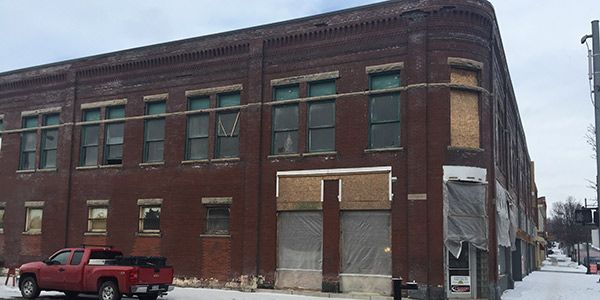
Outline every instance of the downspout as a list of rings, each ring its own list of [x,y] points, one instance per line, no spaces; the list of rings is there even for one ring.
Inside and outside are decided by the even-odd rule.
[[[73,89],[72,110],[71,125],[71,144],[69,156],[68,182],[67,189],[66,216],[64,244],[64,248],[69,247],[69,239],[70,217],[70,210],[72,198],[73,190],[72,184],[73,179],[74,157],[74,152],[75,144],[74,142],[76,127],[75,125],[76,121],[75,117],[76,113],[76,106],[78,95],[78,81],[77,72],[78,71],[74,70],[73,75]]]

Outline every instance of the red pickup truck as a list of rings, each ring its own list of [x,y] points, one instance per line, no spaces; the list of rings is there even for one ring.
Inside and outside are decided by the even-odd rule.
[[[43,262],[34,262],[25,264],[20,267],[19,288],[24,299],[32,299],[37,298],[42,290],[63,292],[69,297],[74,297],[78,294],[98,294],[101,300],[118,300],[124,295],[131,296],[136,295],[142,300],[154,300],[172,289],[173,273],[173,268],[165,265],[167,259],[160,257],[123,257],[122,252],[109,248],[96,247],[90,248],[68,248],[60,250]]]

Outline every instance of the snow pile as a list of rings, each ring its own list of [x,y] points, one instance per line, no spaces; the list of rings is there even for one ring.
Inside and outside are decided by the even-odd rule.
[[[522,282],[515,282],[515,289],[505,291],[501,298],[503,300],[537,300],[541,299],[548,300],[570,299],[585,300],[596,300],[600,299],[600,283],[598,283],[599,276],[573,273],[549,272],[534,272],[522,280]]]
[[[563,253],[561,249],[555,248],[551,250],[553,250],[553,254],[550,254],[546,260],[542,262],[541,270],[544,271],[569,272],[572,273],[586,273],[588,269],[584,266],[580,265],[576,262],[572,262],[570,258]]]

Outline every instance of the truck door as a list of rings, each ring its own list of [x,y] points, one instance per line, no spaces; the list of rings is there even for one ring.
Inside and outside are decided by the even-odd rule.
[[[39,273],[40,279],[39,277],[38,283],[42,289],[51,289],[62,290],[64,278],[65,266],[71,254],[71,250],[66,250],[57,253],[50,258],[47,265],[40,269]]]
[[[82,278],[83,274],[83,259],[84,250],[75,250],[69,261],[69,263],[64,266],[64,291],[84,291],[82,286],[83,282]]]

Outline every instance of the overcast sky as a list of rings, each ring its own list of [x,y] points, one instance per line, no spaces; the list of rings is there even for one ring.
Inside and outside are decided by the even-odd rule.
[[[586,179],[595,180],[595,162],[591,157],[591,149],[584,140],[587,126],[593,122],[593,107],[591,103],[587,75],[587,49],[578,42],[582,36],[591,32],[591,20],[600,18],[600,5],[597,0],[579,0],[568,5],[564,0],[491,0],[495,7],[510,71],[525,131],[531,158],[536,164],[536,178],[540,197],[546,195],[549,202],[564,200],[570,195],[581,201],[585,198],[595,198],[595,192],[587,187]],[[91,55],[264,24],[377,2],[370,0],[285,0],[157,1],[153,0],[135,1],[109,0],[83,1],[79,0],[29,1],[0,0],[0,72]]]

